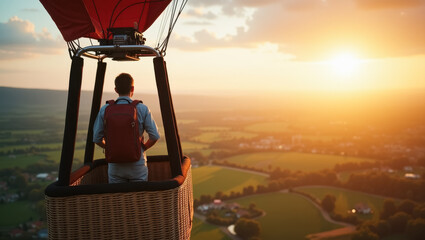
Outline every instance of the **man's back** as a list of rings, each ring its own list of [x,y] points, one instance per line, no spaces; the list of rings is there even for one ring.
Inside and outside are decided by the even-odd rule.
[[[139,124],[137,112],[137,104],[142,103],[140,100],[134,100],[131,102],[126,99],[122,98],[117,101],[109,100],[104,115],[105,134],[104,135],[106,144],[105,153],[106,160],[111,163],[115,163],[134,162],[139,160],[141,156],[141,138],[139,132]],[[128,104],[116,104],[120,101],[130,103]]]
[[[141,147],[140,149],[141,153],[140,158],[138,161],[126,163],[109,163],[108,165],[109,183],[135,181],[147,181],[147,166],[145,150]],[[139,136],[143,136],[143,133],[146,131],[150,139],[155,141],[159,139],[160,136],[155,122],[147,106],[142,103],[136,104]],[[94,130],[93,141],[97,143],[103,139],[105,135],[105,129],[104,120],[105,112],[109,104],[105,104],[100,110],[94,125]],[[130,97],[118,97],[115,104],[128,104],[132,101]],[[126,101],[119,100],[124,98]]]

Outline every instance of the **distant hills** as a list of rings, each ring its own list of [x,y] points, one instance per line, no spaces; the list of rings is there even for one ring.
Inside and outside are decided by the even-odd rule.
[[[37,108],[41,106],[50,108],[53,111],[65,111],[66,108],[68,92],[64,90],[29,89],[20,88],[0,87],[0,113],[6,113],[15,109],[26,108]],[[227,108],[231,106],[235,107],[238,104],[232,104],[228,97],[218,97],[195,95],[172,95],[175,108],[181,111],[190,111]],[[157,95],[153,94],[144,94],[136,93],[133,99],[139,99],[148,105],[151,109],[159,111],[159,101]],[[92,96],[92,91],[82,91],[80,98],[80,111],[89,111],[91,106]],[[117,99],[117,94],[110,92],[103,92],[102,103],[103,105],[108,99]]]
[[[173,94],[173,100],[176,113],[199,112],[227,112],[227,116],[242,112],[246,115],[253,116],[260,116],[272,120],[277,118],[284,119],[320,119],[326,121],[342,121],[387,124],[402,124],[406,123],[425,124],[425,89],[413,90],[370,91],[346,92],[303,92],[289,91],[271,94],[252,94],[228,96],[193,95]],[[67,91],[61,90],[27,89],[20,88],[0,87],[0,114],[6,114],[10,112],[16,112],[16,109],[23,109],[27,111],[32,111],[66,112]],[[135,93],[134,99],[140,99],[149,106],[152,112],[159,112],[159,101],[156,94]],[[80,110],[82,114],[87,114],[91,107],[92,91],[81,91]],[[111,92],[104,92],[102,104],[109,99],[115,99],[117,95]],[[224,115],[216,114],[214,118],[221,119]]]

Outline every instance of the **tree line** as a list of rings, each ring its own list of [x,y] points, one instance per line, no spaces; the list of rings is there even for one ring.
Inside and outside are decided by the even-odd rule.
[[[309,194],[308,193],[292,190],[292,192],[303,195],[322,207],[323,210],[327,212],[332,219],[352,224],[357,226],[358,231],[352,235],[352,240],[377,240],[393,234],[405,234],[409,240],[421,240],[425,235],[425,203],[418,203],[409,199],[402,200],[398,205],[394,200],[388,199],[384,200],[383,208],[379,213],[379,220],[373,220],[361,221],[356,214],[352,214],[342,215],[334,212],[336,199],[335,195],[328,194],[321,200],[317,199]]]
[[[56,151],[60,150],[60,147],[38,147],[33,146],[25,148],[20,148],[16,149],[16,148],[5,151],[0,151],[0,156],[4,156],[17,155],[39,153],[43,152]]]
[[[398,204],[393,200],[387,199],[384,203],[382,211],[380,213],[380,220],[371,220],[363,222],[357,226],[358,230],[352,237],[352,240],[377,240],[393,234],[405,234],[409,240],[422,240],[425,235],[425,203],[418,203],[411,200],[403,200]]]
[[[425,201],[425,180],[421,179],[409,179],[399,176],[378,170],[371,170],[366,173],[352,173],[346,182],[343,182],[338,179],[336,169],[341,170],[345,170],[349,167],[356,166],[353,170],[363,169],[367,166],[376,166],[372,163],[366,164],[358,163],[348,163],[338,165],[332,170],[324,170],[311,172],[291,171],[287,169],[281,169],[278,167],[270,171],[260,170],[269,174],[269,182],[267,186],[262,185],[256,186],[254,193],[262,193],[297,187],[307,185],[321,185],[334,186],[374,194],[395,198],[406,199],[411,199],[415,201]],[[254,171],[260,171],[252,167],[238,165],[224,161],[219,164]],[[425,161],[418,161],[421,165]]]

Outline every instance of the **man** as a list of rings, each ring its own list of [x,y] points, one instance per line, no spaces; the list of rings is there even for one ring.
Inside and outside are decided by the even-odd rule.
[[[108,169],[109,183],[135,182],[142,181],[147,181],[148,177],[148,173],[146,157],[146,151],[155,144],[160,137],[157,126],[152,116],[150,111],[146,105],[140,103],[136,105],[137,111],[137,115],[139,126],[139,133],[141,137],[145,130],[150,138],[145,142],[142,137],[141,143],[141,156],[139,160],[135,162],[119,163],[108,163]],[[115,91],[119,96],[116,101],[116,104],[128,104],[133,101],[131,98],[134,92],[134,81],[131,75],[126,73],[122,73],[115,78]],[[105,130],[104,121],[105,109],[109,106],[106,103],[100,110],[94,124],[93,142],[103,148],[106,148],[104,130]]]

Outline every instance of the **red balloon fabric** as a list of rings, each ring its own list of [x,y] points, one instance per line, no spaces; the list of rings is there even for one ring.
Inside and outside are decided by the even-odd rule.
[[[137,29],[139,32],[143,32],[149,28],[169,4],[172,0],[39,0],[43,5],[54,21],[59,29],[65,41],[69,42],[82,37],[86,37],[96,39],[109,39],[113,37],[108,31],[109,28],[115,28],[128,27]]]

